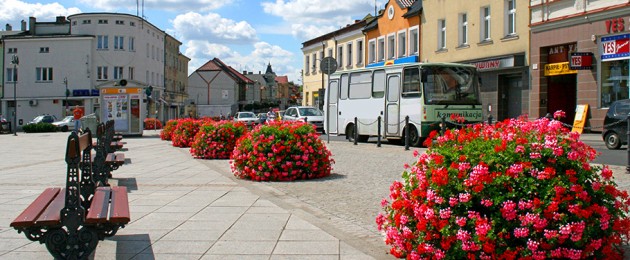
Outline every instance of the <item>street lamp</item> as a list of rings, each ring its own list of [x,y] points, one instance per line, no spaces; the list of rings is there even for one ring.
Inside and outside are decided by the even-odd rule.
[[[65,88],[65,114],[63,115],[68,116],[69,114],[68,108],[69,110],[68,98],[70,93],[68,89],[68,84],[67,77],[64,77],[63,84],[64,82]]]
[[[17,66],[19,63],[19,59],[17,55],[13,54],[11,62],[12,65],[13,63],[13,73],[14,93],[14,117],[13,115],[14,126],[13,130],[14,132],[14,136],[17,136],[17,111],[18,107],[17,103],[16,94],[17,73]]]

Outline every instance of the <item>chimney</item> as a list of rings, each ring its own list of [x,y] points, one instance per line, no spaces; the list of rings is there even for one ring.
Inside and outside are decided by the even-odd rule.
[[[252,73],[250,70],[249,75],[253,75],[253,71]]]
[[[29,29],[30,35],[35,35],[36,33],[36,18],[34,17],[29,17]]]
[[[260,70],[258,74],[262,74]]]
[[[26,31],[26,22],[25,20],[21,20],[21,31]]]
[[[57,16],[56,19],[56,23],[62,23],[66,22],[65,17],[66,16]]]
[[[12,26],[11,25],[7,23],[6,26],[6,31],[12,31]]]
[[[243,70],[242,74],[245,75],[247,75],[247,71],[245,70]]]

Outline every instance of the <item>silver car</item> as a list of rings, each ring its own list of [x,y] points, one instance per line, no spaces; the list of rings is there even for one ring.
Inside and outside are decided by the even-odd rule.
[[[323,112],[317,108],[308,106],[296,106],[287,108],[282,119],[284,121],[300,121],[304,122],[306,120],[315,126],[317,132],[323,133],[324,129],[323,125],[324,117]]]
[[[252,112],[239,112],[235,115],[234,120],[234,121],[238,122],[242,122],[248,126],[253,126],[259,123],[259,118]]]
[[[66,116],[66,117],[59,121],[53,122],[52,124],[56,126],[60,131],[65,132],[69,130],[74,130],[75,124],[74,120],[75,122],[74,116]]]

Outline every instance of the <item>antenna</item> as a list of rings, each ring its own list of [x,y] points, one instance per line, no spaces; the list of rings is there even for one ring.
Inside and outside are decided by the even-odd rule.
[[[378,16],[377,15],[377,1],[375,0],[374,3],[374,17]]]
[[[139,0],[136,0],[136,16],[139,16]]]

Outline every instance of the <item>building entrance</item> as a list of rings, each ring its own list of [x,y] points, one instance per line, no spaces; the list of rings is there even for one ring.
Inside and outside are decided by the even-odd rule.
[[[571,74],[567,75],[547,76],[548,85],[547,92],[548,92],[547,105],[547,112],[552,114],[560,109],[566,113],[566,117],[561,119],[562,123],[572,124],[574,119],[576,105],[577,91],[576,85],[577,85],[577,74]]]
[[[521,115],[522,111],[522,97],[523,81],[521,76],[518,74],[516,75],[500,75],[499,78],[499,94],[501,105],[498,109],[498,120],[503,120],[509,118],[516,118]]]

